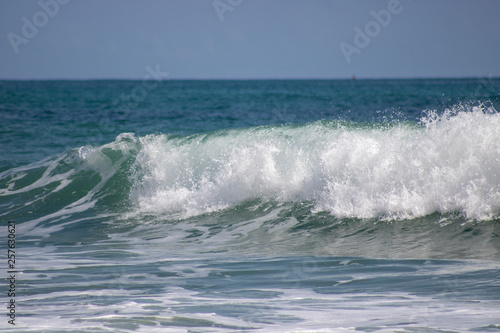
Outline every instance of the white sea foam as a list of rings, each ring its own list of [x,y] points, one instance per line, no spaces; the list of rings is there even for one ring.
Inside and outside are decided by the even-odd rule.
[[[460,212],[470,219],[485,220],[498,217],[500,210],[500,114],[490,108],[460,106],[439,115],[432,112],[418,124],[404,124],[363,128],[332,123],[318,122],[302,126],[265,127],[248,129],[236,129],[182,138],[165,135],[152,135],[141,138],[142,149],[136,158],[131,197],[140,211],[145,213],[194,215],[221,209],[252,199],[287,201],[313,200],[316,211],[326,211],[337,217],[376,218],[409,218],[423,216],[436,212]]]
[[[202,332],[245,332],[251,330],[266,332],[340,332],[378,331],[376,332],[450,330],[464,332],[491,325],[497,318],[499,300],[480,292],[473,300],[468,294],[469,288],[481,286],[483,292],[492,291],[491,278],[499,267],[496,262],[446,262],[370,261],[338,258],[339,266],[335,260],[312,257],[257,259],[228,258],[159,260],[165,253],[152,248],[124,262],[122,258],[74,258],[74,252],[48,251],[42,248],[41,253],[31,253],[27,267],[30,271],[22,279],[29,282],[31,292],[18,298],[24,312],[37,314],[18,318],[17,328],[34,330],[38,332],[62,328],[66,331],[97,330],[151,332],[175,331],[180,332],[194,327]],[[304,275],[298,274],[297,267],[309,267],[313,269]],[[126,272],[108,269],[119,264],[127,266]],[[403,279],[419,276],[415,286]],[[386,281],[400,281],[401,285],[396,288]],[[471,275],[480,280],[476,283],[469,279]],[[158,272],[171,273],[167,278]],[[149,244],[142,242],[141,251]],[[338,287],[341,280],[345,286]],[[36,264],[41,259],[44,265]],[[418,284],[427,280],[422,287]]]

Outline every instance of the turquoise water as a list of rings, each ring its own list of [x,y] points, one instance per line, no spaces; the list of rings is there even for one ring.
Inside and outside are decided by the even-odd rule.
[[[0,328],[39,332],[242,332],[246,331],[271,332],[429,332],[500,331],[500,130],[500,79],[380,80],[161,81],[0,81],[0,213],[7,241],[7,220],[16,222],[16,311],[15,328],[5,315]]]

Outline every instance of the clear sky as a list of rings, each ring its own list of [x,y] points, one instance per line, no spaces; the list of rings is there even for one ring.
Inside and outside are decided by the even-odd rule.
[[[500,76],[500,1],[495,0],[258,0],[23,0],[0,0],[0,79],[55,79],[144,78],[151,70],[166,78],[223,79],[268,78],[349,78],[354,74],[359,78],[466,77]]]

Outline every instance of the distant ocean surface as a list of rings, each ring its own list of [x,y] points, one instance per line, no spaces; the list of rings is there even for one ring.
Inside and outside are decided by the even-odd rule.
[[[0,205],[3,291],[0,330],[7,332],[434,332],[500,332],[500,78],[465,79],[371,80],[132,81],[120,80],[74,81],[0,81]],[[7,266],[8,224],[15,224],[15,266]],[[15,268],[15,296],[8,296],[9,272]],[[15,325],[9,322],[9,299],[15,299]]]

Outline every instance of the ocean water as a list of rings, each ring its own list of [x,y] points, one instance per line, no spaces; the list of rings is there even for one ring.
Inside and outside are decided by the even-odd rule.
[[[0,205],[3,288],[1,331],[30,332],[500,332],[500,80],[491,78],[466,79],[366,80],[142,81],[0,81]],[[8,261],[9,239],[15,238],[15,262]],[[9,294],[9,278],[15,274],[14,283],[15,295]],[[15,300],[14,321],[8,306]]]

